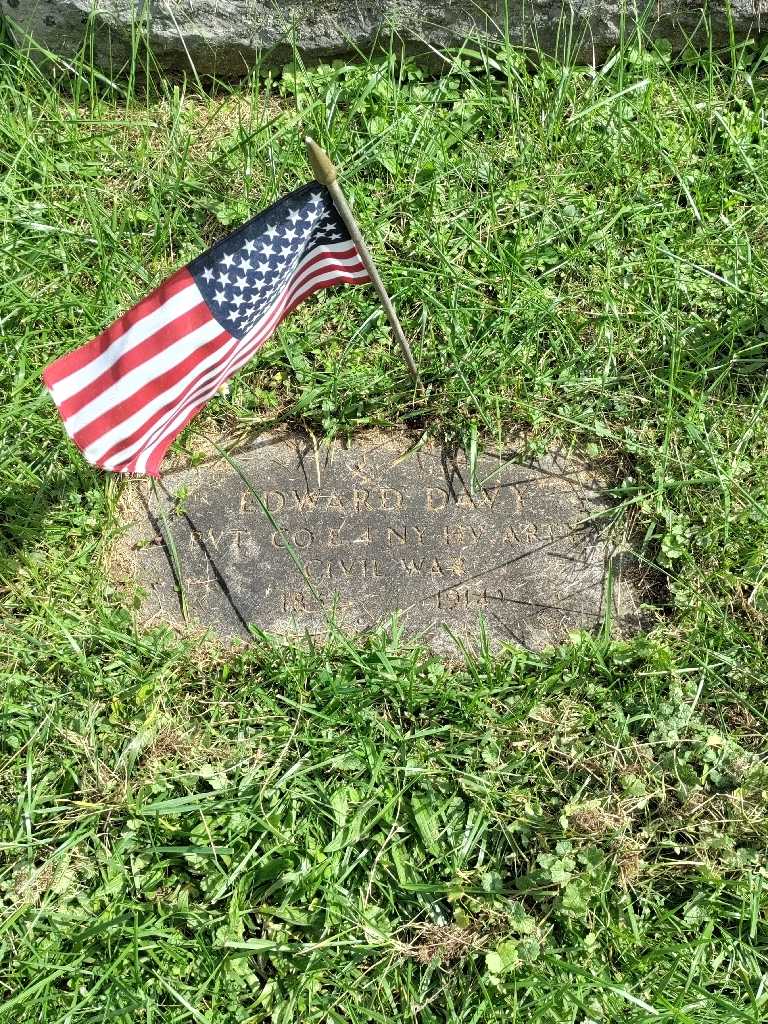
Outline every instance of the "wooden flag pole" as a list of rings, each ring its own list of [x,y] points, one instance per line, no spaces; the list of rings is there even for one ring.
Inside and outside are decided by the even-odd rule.
[[[400,346],[405,363],[419,392],[423,394],[423,386],[409,345],[392,302],[385,288],[369,250],[361,234],[360,230],[338,182],[336,168],[324,150],[311,137],[306,136],[304,141],[308,152],[308,157],[317,181],[327,187],[339,214],[345,223],[352,239],[355,243],[374,287],[390,322],[394,334]]]

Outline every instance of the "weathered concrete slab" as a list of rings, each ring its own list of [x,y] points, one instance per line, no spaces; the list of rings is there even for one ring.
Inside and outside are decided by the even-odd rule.
[[[472,485],[465,456],[432,449],[406,454],[414,439],[404,434],[365,434],[350,445],[315,450],[307,438],[296,435],[264,437],[235,460],[262,500],[263,508],[239,473],[221,459],[166,475],[159,487],[165,522],[146,483],[136,485],[120,564],[131,564],[134,579],[145,592],[144,619],[181,623],[179,588],[163,533],[169,530],[174,540],[191,621],[225,636],[249,636],[249,624],[279,635],[324,634],[330,617],[344,630],[367,631],[399,614],[408,634],[425,636],[438,651],[455,647],[447,631],[476,640],[481,618],[496,642],[515,642],[536,650],[560,641],[571,629],[599,627],[607,615],[606,592],[612,591],[610,614],[617,628],[626,631],[638,627],[638,600],[630,562],[610,537],[600,483],[586,466],[551,455],[532,465],[519,463],[512,452],[480,458]]]
[[[467,39],[500,45],[507,41],[574,60],[599,63],[621,39],[622,29],[628,38],[639,21],[645,33],[668,41],[676,51],[690,44],[727,48],[732,37],[739,41],[765,30],[766,0],[710,0],[705,4],[682,0],[658,0],[653,4],[624,4],[617,0],[470,0],[236,0],[0,0],[0,11],[47,49],[71,59],[80,49],[89,23],[94,33],[86,52],[110,75],[119,74],[130,60],[133,39],[145,39],[158,63],[169,70],[230,77],[245,75],[258,61],[264,69],[293,60],[294,44],[306,61],[387,48],[400,46],[440,67],[434,51],[462,47]]]

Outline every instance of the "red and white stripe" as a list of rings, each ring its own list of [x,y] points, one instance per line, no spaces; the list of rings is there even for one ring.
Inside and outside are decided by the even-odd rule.
[[[223,384],[245,364],[291,311],[314,292],[340,283],[361,284],[370,280],[354,244],[348,240],[314,249],[303,259],[258,323],[242,338],[234,338],[213,316],[188,269],[184,267],[92,341],[56,361],[44,371],[43,380],[61,414],[66,431],[91,464],[114,472],[157,474],[163,458],[173,440]]]

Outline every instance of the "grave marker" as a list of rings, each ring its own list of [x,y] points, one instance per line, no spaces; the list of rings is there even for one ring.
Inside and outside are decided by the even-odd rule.
[[[330,614],[340,628],[353,632],[368,631],[398,613],[408,635],[422,635],[436,651],[456,650],[448,630],[472,642],[482,616],[494,642],[515,642],[536,650],[561,641],[571,629],[599,627],[606,617],[609,590],[614,628],[627,633],[639,627],[639,604],[634,561],[611,539],[600,482],[587,466],[552,454],[525,465],[511,452],[480,457],[472,483],[464,455],[433,448],[406,454],[414,439],[404,434],[363,434],[348,445],[315,448],[305,436],[284,434],[265,437],[233,458],[259,494],[269,516],[236,470],[219,458],[195,468],[166,473],[157,490],[177,550],[191,621],[224,636],[249,637],[248,624],[279,635],[325,634]],[[146,592],[143,619],[182,624],[177,583],[163,537],[163,521],[147,483],[135,485],[129,528],[120,548],[131,564],[134,581]]]

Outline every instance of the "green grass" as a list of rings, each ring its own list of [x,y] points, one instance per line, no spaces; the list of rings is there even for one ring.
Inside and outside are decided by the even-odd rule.
[[[768,1013],[767,649],[768,152],[766,63],[755,49],[677,59],[628,43],[601,71],[563,67],[543,57],[534,69],[516,52],[467,53],[432,81],[394,60],[327,67],[208,89],[129,76],[113,86],[79,61],[52,83],[20,52],[0,52],[1,263],[0,560],[0,1020],[11,1022],[460,1022],[758,1024]],[[142,633],[103,570],[122,484],[88,468],[67,441],[38,375],[51,359],[84,342],[228,228],[307,178],[299,135],[308,130],[332,151],[413,344],[429,394],[425,408],[414,405],[408,376],[368,288],[322,294],[303,306],[176,446],[191,451],[212,424],[230,434],[303,420],[319,437],[414,420],[451,439],[492,438],[523,428],[533,449],[555,444],[588,453],[612,474],[622,515],[665,582],[653,631],[628,642],[582,636],[545,654],[474,652],[463,666],[447,665],[389,632],[350,645],[277,647],[265,639],[230,658],[161,631]]]

